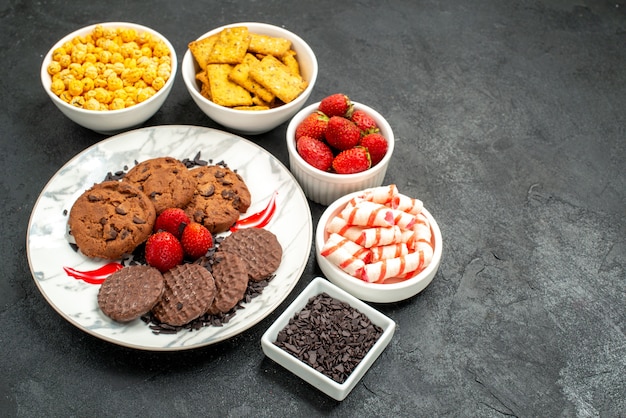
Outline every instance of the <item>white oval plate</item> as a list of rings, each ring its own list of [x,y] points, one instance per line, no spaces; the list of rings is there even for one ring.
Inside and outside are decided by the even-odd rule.
[[[312,220],[307,199],[295,179],[282,163],[261,147],[245,139],[226,132],[202,127],[173,125],[144,128],[120,134],[99,142],[75,156],[56,173],[44,188],[33,208],[27,233],[27,252],[30,268],[36,284],[50,305],[69,322],[88,333],[107,341],[126,347],[158,351],[184,350],[209,345],[234,336],[252,327],[276,309],[289,294],[299,280],[308,260],[312,243]],[[251,193],[252,202],[247,215],[264,209],[272,195],[277,190],[277,210],[267,228],[276,235],[283,248],[283,260],[274,278],[260,295],[244,305],[229,322],[220,327],[211,326],[195,331],[182,331],[172,335],[162,334],[156,336],[140,318],[128,324],[116,323],[103,314],[97,304],[98,285],[89,284],[65,274],[64,265],[83,271],[92,270],[107,263],[103,260],[88,258],[73,250],[66,237],[66,227],[69,210],[79,195],[90,186],[103,180],[107,173],[133,167],[135,163],[151,158],[167,156],[192,159],[201,151],[201,159],[215,163],[223,161],[243,177]]]

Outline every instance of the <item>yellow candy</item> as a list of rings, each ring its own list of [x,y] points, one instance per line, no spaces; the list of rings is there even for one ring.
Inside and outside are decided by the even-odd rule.
[[[69,67],[70,72],[74,77],[75,78],[79,80],[83,78],[84,74],[84,69],[83,65],[76,63],[72,63]]]
[[[109,91],[113,91],[113,92],[119,89],[123,88],[124,84],[122,80],[115,74],[110,76],[107,79],[107,86]]]
[[[124,58],[122,54],[119,52],[113,52],[112,56],[111,57],[111,63],[122,63],[124,62]]]
[[[123,41],[123,42],[127,43],[134,42],[135,39],[137,35],[135,29],[129,28],[127,29],[121,29],[120,31],[120,35]]]
[[[91,78],[92,80],[98,77],[99,73],[98,69],[95,65],[87,63],[84,66],[84,70],[83,77],[87,78]]]
[[[87,92],[91,90],[95,87],[93,78],[85,77],[82,80],[83,88],[83,92]]]
[[[54,79],[52,83],[51,88],[52,91],[55,95],[60,96],[61,94],[65,89],[65,85],[62,80],[58,79]]]
[[[59,96],[61,100],[62,100],[68,103],[72,100],[73,96],[66,90],[64,90]]]
[[[82,108],[84,107],[85,101],[84,97],[80,96],[73,96],[69,103],[70,105]]]
[[[76,79],[69,81],[68,89],[69,93],[73,96],[79,96],[83,94],[83,85],[82,81]]]
[[[156,94],[156,91],[151,87],[147,87],[145,88],[139,89],[137,95],[136,100],[139,104],[140,103],[144,101],[147,100],[155,94]]]
[[[52,60],[46,69],[52,80],[51,91],[69,104],[91,110],[115,110],[125,108],[147,100],[163,87],[171,76],[171,52],[163,41],[155,38],[149,33],[139,32],[131,28],[107,28],[97,24],[91,33],[75,37],[54,50],[52,54]]]
[[[53,51],[52,58],[53,61],[59,61],[63,55],[67,55],[67,53],[65,49],[63,47],[59,47]]]
[[[130,84],[131,86],[143,77],[144,72],[145,71],[140,68],[127,68],[121,72],[121,78],[126,85]]]
[[[99,110],[100,108],[100,103],[94,98],[88,98],[90,99],[86,100],[84,105],[84,109],[91,110]]]
[[[154,80],[151,84],[152,87],[157,91],[164,87],[165,83],[165,81],[162,77],[158,77],[154,79]]]
[[[48,70],[48,74],[53,75],[59,73],[61,70],[62,69],[60,63],[56,61],[53,61],[48,65],[47,72]]]
[[[157,68],[153,65],[148,67],[143,71],[142,78],[147,84],[152,84],[155,78],[156,80],[157,76]]]
[[[122,88],[123,89],[119,89],[114,92],[114,100],[117,99],[121,99],[126,100],[128,96],[128,94],[126,90]]]
[[[125,100],[120,98],[117,98],[113,99],[109,106],[110,111],[111,110],[115,110],[124,109],[125,107]]]
[[[71,64],[72,60],[71,56],[67,54],[65,54],[61,56],[58,61],[61,66],[61,67],[66,68]]]

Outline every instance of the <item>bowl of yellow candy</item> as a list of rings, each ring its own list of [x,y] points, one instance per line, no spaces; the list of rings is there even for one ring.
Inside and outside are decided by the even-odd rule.
[[[71,120],[84,127],[103,134],[110,134],[141,125],[158,111],[171,91],[177,69],[177,60],[174,47],[164,36],[152,29],[138,24],[123,22],[107,22],[87,26],[70,33],[55,44],[44,57],[41,68],[41,81],[44,89],[58,109]]]

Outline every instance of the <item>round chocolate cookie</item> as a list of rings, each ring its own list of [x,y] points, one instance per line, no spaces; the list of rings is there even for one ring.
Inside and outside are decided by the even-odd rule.
[[[112,319],[119,322],[129,322],[149,312],[160,299],[164,288],[164,279],[161,273],[155,268],[145,265],[134,265],[122,268],[111,275],[104,281],[99,290],[97,298],[98,304],[103,313]]]
[[[226,167],[218,165],[200,167],[190,170],[196,182],[194,196],[185,209],[188,216],[194,221],[202,224],[214,234],[226,231],[239,219],[240,213],[246,212],[251,202],[250,193],[244,181],[238,174]]]
[[[76,201],[71,208],[68,221],[70,232],[74,238],[79,249],[88,257],[98,257],[108,259],[119,259],[125,254],[130,253],[140,244],[146,240],[152,231],[156,216],[156,212],[154,206],[148,197],[136,187],[129,183],[114,181],[106,181],[95,185],[83,193]]]
[[[218,248],[218,253],[222,251],[237,254],[245,263],[249,278],[250,280],[259,281],[265,279],[277,270],[282,260],[282,248],[276,236],[268,230],[259,228],[249,228],[247,229],[240,229],[225,238],[220,244]]]
[[[122,181],[128,182],[135,185],[147,195],[153,203],[158,215],[167,208],[176,207],[181,208],[188,204],[193,195],[195,187],[195,181],[186,166],[180,161],[171,157],[161,157],[147,160],[139,163],[129,170]]]
[[[215,280],[217,293],[208,313],[213,314],[226,313],[236,306],[238,302],[242,299],[246,291],[248,284],[248,276],[246,266],[244,262],[238,255],[225,252],[219,252],[215,254],[214,263],[212,267],[212,274]]]
[[[216,293],[215,281],[210,272],[203,266],[196,264],[181,264],[164,273],[165,285],[164,292],[159,302],[153,307],[152,312],[158,321],[174,326],[182,326],[206,313],[213,301]]]

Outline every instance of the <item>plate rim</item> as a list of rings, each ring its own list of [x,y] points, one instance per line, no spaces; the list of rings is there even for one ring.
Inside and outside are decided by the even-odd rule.
[[[41,189],[31,209],[26,234],[26,250],[30,274],[39,291],[51,308],[65,320],[80,330],[99,339],[122,347],[146,351],[183,351],[205,347],[230,339],[249,330],[275,311],[289,296],[300,280],[310,257],[313,241],[313,225],[310,206],[309,202],[299,184],[289,169],[273,154],[258,144],[235,133],[203,126],[178,124],[147,126],[118,133],[91,144],[78,152],[64,163],[48,180]],[[31,231],[37,210],[42,201],[44,194],[65,169],[93,150],[108,143],[116,141],[127,135],[144,131],[166,130],[169,129],[195,129],[203,131],[203,135],[215,133],[236,139],[236,142],[241,142],[259,149],[261,153],[266,154],[269,160],[281,167],[290,178],[306,209],[306,231],[308,238],[306,258],[295,271],[294,279],[289,288],[285,289],[279,301],[272,303],[268,309],[248,323],[240,330],[232,334],[227,333],[219,338],[205,342],[196,343],[187,345],[163,346],[143,345],[135,343],[122,341],[100,333],[85,327],[71,317],[52,301],[39,282],[34,271],[30,245]],[[209,160],[220,161],[220,159],[208,157]],[[189,331],[181,330],[178,334]],[[230,326],[226,322],[223,327]],[[148,323],[144,325],[148,331]],[[193,332],[201,332],[203,328]]]

